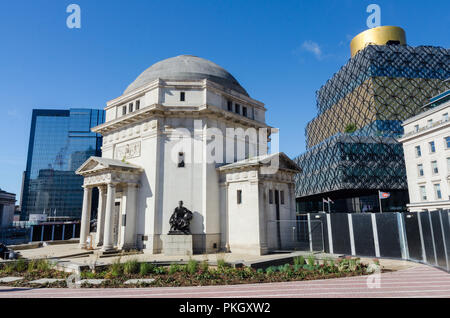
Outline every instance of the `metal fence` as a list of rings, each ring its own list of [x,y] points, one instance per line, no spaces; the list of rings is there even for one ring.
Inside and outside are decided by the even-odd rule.
[[[365,214],[345,213],[309,213],[298,216],[301,225],[297,227],[299,242],[307,242],[310,251],[324,251],[328,253],[370,257],[378,257],[411,260],[429,264],[450,272],[450,210],[441,211],[437,211],[413,213],[369,213]],[[282,239],[281,247],[290,247]]]
[[[20,227],[4,227],[0,228],[0,242],[6,245],[10,245],[23,244],[28,242],[30,237],[30,228]]]
[[[324,243],[324,228],[321,220],[309,220],[303,217],[299,217],[296,221],[270,221],[268,225],[268,231],[269,235],[268,240],[270,249],[273,250],[283,251],[292,250],[304,251],[311,250],[312,245],[315,251],[324,251],[325,248]]]

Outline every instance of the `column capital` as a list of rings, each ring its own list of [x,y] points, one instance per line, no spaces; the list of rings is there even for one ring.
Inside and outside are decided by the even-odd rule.
[[[105,184],[103,185],[101,185],[97,186],[98,190],[102,192],[105,192],[107,188],[107,185]]]

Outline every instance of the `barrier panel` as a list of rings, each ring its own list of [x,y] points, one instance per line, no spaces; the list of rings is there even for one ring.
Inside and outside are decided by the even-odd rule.
[[[429,211],[431,220],[434,245],[435,256],[436,260],[437,266],[442,267],[447,267],[447,260],[446,253],[443,236],[443,232],[442,230],[440,212],[436,212],[430,213]]]
[[[307,226],[301,227],[300,231],[308,231],[310,251],[324,251],[328,253],[370,257],[381,257],[410,260],[425,263],[450,271],[450,210],[414,213],[396,213],[392,212],[360,214],[350,213],[311,213],[305,214],[307,219]],[[321,231],[316,230],[317,222],[320,222]],[[299,237],[306,237],[306,233],[298,233]]]
[[[315,251],[323,251],[327,253],[330,253],[329,247],[328,226],[327,215],[324,213],[309,213],[308,215],[310,222],[312,231],[311,232],[311,244],[310,250]],[[320,228],[318,227],[320,223]]]
[[[352,219],[353,233],[355,250],[352,254],[364,256],[370,256],[375,255],[375,247],[373,235],[367,235],[373,232],[371,214],[357,214],[353,215],[349,214]]]
[[[348,218],[347,214],[339,213],[334,214],[330,214],[330,221],[332,237],[333,248],[333,252],[339,254],[344,254],[351,255],[350,235],[349,231]]]
[[[419,225],[421,229],[422,236],[421,241],[422,239],[422,245],[424,249],[424,253],[423,254],[425,257],[424,261],[432,265],[436,265],[436,261],[434,251],[434,244],[431,229],[429,213],[427,212],[420,212],[419,215]]]
[[[69,225],[65,225],[64,230],[64,240],[68,240],[74,237],[73,234],[73,230],[74,226],[71,224],[67,224]]]
[[[400,241],[401,237],[400,232],[400,224],[398,224],[397,213],[384,213],[380,214],[376,214],[376,219],[379,249],[380,253],[380,257],[402,258],[402,253]]]
[[[404,225],[408,250],[409,259],[419,261],[423,260],[423,252],[422,248],[420,230],[418,221],[419,217],[417,213],[404,213],[403,215]]]
[[[442,229],[443,227],[444,243],[446,248],[447,266],[448,270],[450,270],[450,212],[446,211],[442,211],[441,213]]]

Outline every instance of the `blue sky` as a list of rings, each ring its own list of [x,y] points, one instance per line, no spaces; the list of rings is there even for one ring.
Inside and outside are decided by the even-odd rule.
[[[17,194],[19,199],[22,172],[25,168],[32,108],[63,108],[76,107],[103,108],[107,101],[116,97],[145,69],[159,60],[182,54],[192,54],[212,60],[232,73],[254,98],[266,103],[268,124],[280,128],[280,148],[290,156],[295,156],[305,151],[304,127],[315,115],[315,93],[350,57],[349,44],[352,37],[366,29],[366,7],[373,2],[381,6],[381,25],[396,25],[405,28],[409,45],[435,45],[450,48],[450,2],[446,0],[432,0],[424,1],[404,0],[278,1],[246,0],[210,1],[82,0],[0,0],[0,103],[2,110],[0,117],[0,188]],[[81,8],[82,29],[67,29],[66,24],[66,6],[76,2]]]

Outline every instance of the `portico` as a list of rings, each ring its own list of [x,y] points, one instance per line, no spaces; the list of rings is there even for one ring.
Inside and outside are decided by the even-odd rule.
[[[98,247],[102,246],[102,250],[105,251],[116,249],[131,249],[136,247],[137,236],[136,231],[137,199],[137,192],[139,185],[139,181],[142,170],[140,167],[121,161],[111,159],[96,157],[92,157],[75,172],[84,177],[84,194],[80,233],[80,248],[87,248],[87,243],[88,235],[90,235],[90,229],[92,194],[94,188],[98,188],[99,196],[97,214],[97,229],[94,240],[94,246]]]

